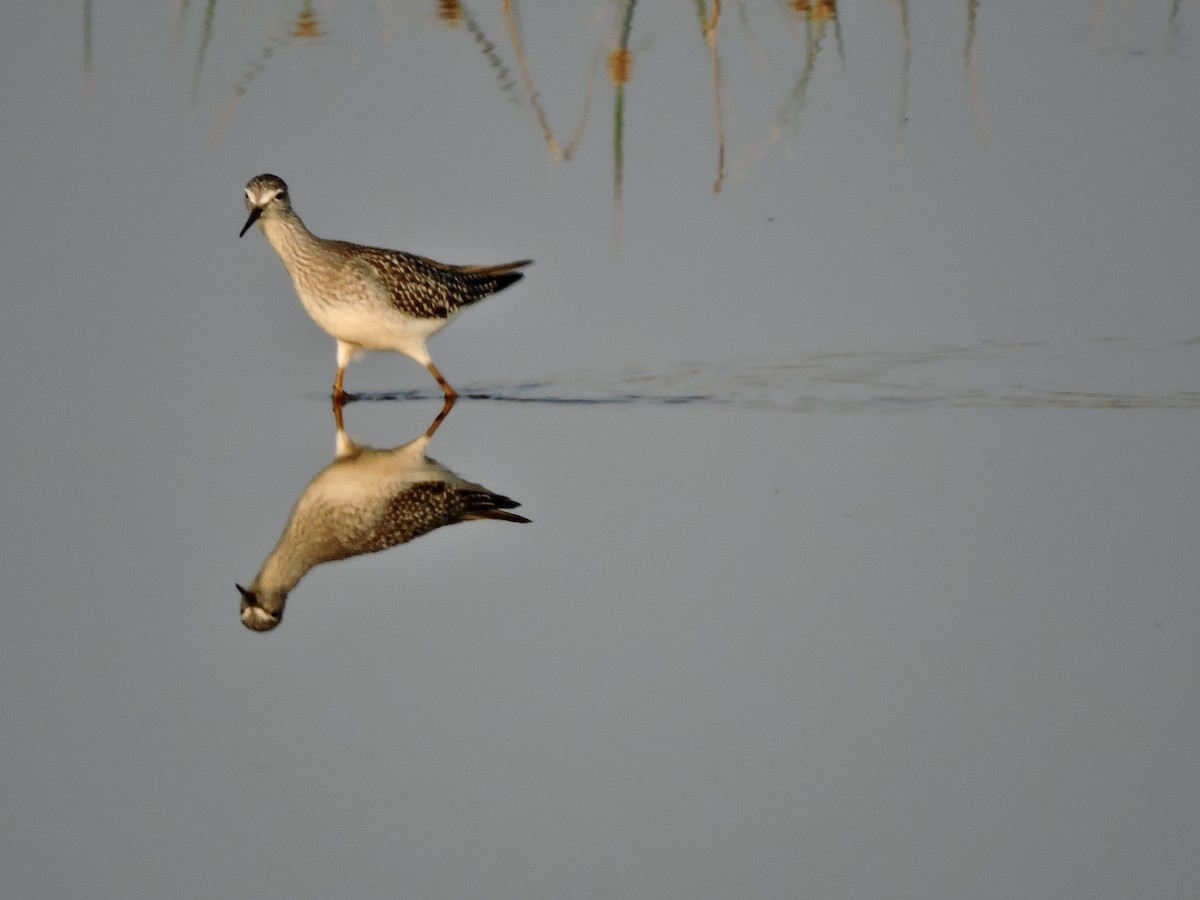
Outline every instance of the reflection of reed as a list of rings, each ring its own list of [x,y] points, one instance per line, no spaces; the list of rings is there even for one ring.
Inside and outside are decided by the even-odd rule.
[[[835,0],[791,0],[789,7],[804,24],[804,62],[787,99],[772,125],[767,137],[743,149],[738,160],[732,164],[735,170],[762,155],[766,148],[780,140],[787,126],[791,126],[792,132],[798,130],[800,118],[804,108],[808,89],[816,67],[818,57],[825,44],[825,38],[831,22],[839,59],[844,62],[844,50]]]
[[[709,52],[710,60],[712,98],[714,110],[718,157],[718,171],[713,187],[714,194],[720,192],[725,174],[725,139],[721,112],[719,59],[717,49],[717,33],[720,17],[720,0],[714,0],[710,13],[705,13],[703,0],[696,0],[703,35]]]
[[[464,17],[464,12],[461,3],[457,0],[438,0],[437,4],[438,10],[436,14],[438,18],[453,27],[461,23]]]
[[[314,40],[323,36],[323,30],[321,25],[312,9],[310,0],[305,0],[303,7],[292,28],[292,36],[298,39]]]
[[[310,2],[305,2],[294,23],[290,25],[290,33],[273,36],[263,45],[257,58],[252,60],[243,76],[235,83],[231,97],[226,106],[225,115],[230,115],[237,102],[246,92],[253,81],[266,70],[266,65],[278,50],[290,45],[295,41],[313,42],[325,36],[325,32],[312,10]]]
[[[805,36],[805,58],[803,66],[792,89],[787,107],[779,116],[780,125],[790,123],[793,128],[798,128],[800,115],[804,108],[808,89],[815,70],[817,61],[824,44],[827,19],[813,16],[812,9],[804,10]]]
[[[819,37],[824,35],[828,23],[832,24],[839,57],[844,60],[844,50],[840,26],[840,20],[835,0],[792,0],[791,7],[805,21],[810,39],[815,31]]]
[[[553,118],[541,100],[533,75],[534,68],[523,44],[516,0],[502,0],[504,26],[513,47],[515,63],[510,69],[472,11],[460,0],[435,0],[435,17],[448,28],[465,28],[494,70],[502,92],[510,102],[520,103],[516,85],[520,82],[553,160],[569,160],[574,156],[586,128],[593,88],[603,49],[607,49],[607,70],[613,89],[613,181],[618,224],[623,190],[626,86],[631,81],[634,56],[631,47],[633,16],[638,0],[622,0],[607,7],[615,10],[616,20],[611,33],[603,38],[589,62],[579,122],[564,144],[551,123]],[[787,0],[779,5],[784,15],[803,23],[804,55],[791,89],[765,138],[742,146],[737,158],[730,163],[725,125],[727,100],[723,66],[718,44],[722,7],[720,0],[692,0],[707,51],[717,162],[713,191],[721,192],[727,175],[757,157],[787,131],[797,131],[820,54],[832,41],[843,64],[846,58],[837,0]],[[278,50],[294,42],[320,39],[326,33],[308,0],[283,33],[267,40],[236,83],[225,111],[226,118]],[[903,141],[908,115],[913,44],[908,0],[894,0],[902,43],[897,120],[899,139]],[[963,61],[969,100],[982,126],[986,124],[973,54],[979,26],[979,0],[966,0],[966,28],[963,47]],[[192,81],[192,101],[196,100],[209,46],[213,38],[216,0],[206,0]],[[84,67],[89,76],[92,68],[92,2],[84,0]],[[1168,18],[1169,29],[1177,26],[1180,4],[1173,0]],[[181,0],[177,38],[190,8],[197,5]],[[752,17],[745,4],[736,5],[736,14],[746,26]]]
[[[516,83],[508,66],[497,53],[495,43],[489,39],[479,24],[475,16],[467,10],[463,4],[457,0],[439,0],[438,18],[445,22],[449,27],[457,27],[462,24],[479,47],[485,58],[494,70],[502,92],[513,101],[518,101],[512,89]]]
[[[967,24],[964,48],[964,68],[968,85],[968,95],[971,105],[975,110],[981,128],[986,127],[986,122],[979,91],[978,83],[972,60],[973,45],[976,35],[977,15],[979,0],[967,0]]]
[[[480,519],[527,524],[531,520],[510,511],[521,504],[462,478],[425,455],[426,446],[444,416],[439,416],[425,433],[413,441],[390,450],[378,449],[353,442],[341,426],[341,409],[335,405],[336,451],[334,460],[313,477],[296,502],[280,538],[248,588],[237,586],[241,597],[240,619],[247,628],[258,631],[270,630],[281,622],[287,597],[308,571],[319,564],[383,550],[412,540],[444,526]]]
[[[92,7],[91,0],[84,0],[83,9],[84,69],[85,77],[90,81],[92,70]]]
[[[624,0],[624,5],[620,20],[617,48],[609,54],[609,75],[614,87],[614,122],[613,135],[614,157],[614,190],[618,211],[622,192],[623,170],[623,140],[625,85],[630,77],[632,58],[629,43],[636,0]]]
[[[519,72],[528,100],[536,115],[552,158],[557,161],[570,159],[585,129],[589,110],[595,70],[595,63],[590,67],[585,84],[585,90],[580,121],[564,149],[560,148],[553,129],[550,125],[531,76],[520,38],[520,30],[517,23],[514,5],[511,0],[504,0],[503,11],[506,24],[513,46]]]
[[[225,116],[231,115],[236,103],[247,91],[251,83],[266,70],[266,66],[277,50],[291,43],[290,36],[279,34],[269,39],[261,48],[257,57],[249,63],[247,69],[234,85],[232,95],[226,105]]]
[[[1139,56],[1149,53],[1175,54],[1183,47],[1175,40],[1181,37],[1183,24],[1180,20],[1181,2],[1177,0],[1164,3],[1166,16],[1159,29],[1159,16],[1160,8],[1158,3],[1136,3],[1129,0],[1092,0],[1092,7],[1089,36],[1094,47]]]
[[[194,68],[191,99],[194,104],[198,98],[204,61],[207,49],[211,41],[216,7],[216,0],[209,0],[205,9],[201,37],[197,51],[197,55]],[[186,3],[181,6],[181,23],[187,7]]]
[[[899,14],[903,51],[900,80],[900,89],[901,93],[898,117],[898,129],[902,141],[903,135],[908,118],[907,110],[908,106],[909,84],[912,47],[909,25],[909,20],[907,0],[896,0]]]

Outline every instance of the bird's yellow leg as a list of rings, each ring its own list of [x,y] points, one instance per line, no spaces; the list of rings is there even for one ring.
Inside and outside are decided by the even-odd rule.
[[[332,399],[332,405],[335,422],[335,427],[338,432],[344,432],[343,411],[343,398],[335,394]]]
[[[332,395],[335,406],[339,406],[344,399],[343,382],[345,367],[339,365],[336,375],[332,391]]]
[[[440,412],[425,432],[425,437],[432,437],[445,419],[455,404],[455,398],[451,396],[447,396]]]
[[[458,397],[457,393],[445,379],[431,361],[426,364],[427,370],[431,373],[443,390],[446,400],[451,403]]]

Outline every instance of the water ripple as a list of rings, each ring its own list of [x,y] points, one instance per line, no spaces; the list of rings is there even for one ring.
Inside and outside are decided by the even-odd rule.
[[[618,372],[583,368],[533,381],[482,384],[462,390],[463,398],[483,401],[572,405],[701,405],[795,412],[900,411],[931,408],[1200,409],[1200,339],[1140,343],[1123,337],[1064,344],[1036,341],[936,347],[916,350],[813,353],[786,360],[687,361],[661,367],[628,366]],[[440,395],[422,390],[362,394],[355,399],[368,402],[440,399]]]

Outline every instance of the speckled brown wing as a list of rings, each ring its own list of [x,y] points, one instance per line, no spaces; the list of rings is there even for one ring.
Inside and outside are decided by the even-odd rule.
[[[509,286],[522,278],[524,273],[514,271],[532,262],[527,260],[493,266],[458,266],[440,263],[415,254],[378,248],[356,247],[356,255],[370,266],[391,296],[392,305],[403,314],[417,318],[446,318],[459,310]]]
[[[508,511],[520,504],[507,497],[476,488],[460,486],[456,487],[440,481],[419,482],[407,487],[390,499],[385,510],[367,529],[360,539],[361,552],[374,552],[407,542],[441,527],[473,519],[489,518],[528,524],[527,518]]]

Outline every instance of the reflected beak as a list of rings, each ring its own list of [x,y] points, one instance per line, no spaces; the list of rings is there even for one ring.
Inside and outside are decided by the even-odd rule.
[[[239,235],[239,238],[243,236],[246,232],[259,218],[262,214],[263,210],[259,207],[255,207],[250,213],[248,218]]]

